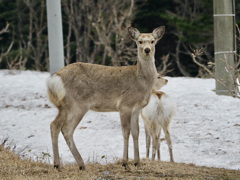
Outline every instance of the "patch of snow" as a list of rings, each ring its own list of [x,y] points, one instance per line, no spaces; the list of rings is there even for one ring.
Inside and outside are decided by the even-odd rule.
[[[232,169],[240,169],[240,100],[227,96],[219,96],[214,93],[215,83],[214,79],[206,79],[179,77],[166,77],[169,83],[161,89],[177,102],[177,113],[170,126],[170,130],[172,141],[174,158],[176,162],[191,163],[202,166],[217,167]],[[16,146],[16,151],[28,157],[43,158],[44,154],[49,154],[48,160],[52,164],[52,150],[50,132],[50,124],[57,115],[57,109],[47,100],[46,81],[50,74],[46,73],[31,71],[26,71],[9,73],[9,70],[0,70],[0,144],[7,136]],[[75,142],[85,162],[92,162],[107,163],[122,158],[123,150],[123,140],[118,112],[114,112],[102,113],[89,111],[84,117],[76,129],[74,136]],[[65,163],[74,163],[75,161],[65,142],[60,132],[59,141],[59,148],[61,159]],[[139,139],[140,157],[145,159],[145,135],[143,123],[140,117],[140,132]],[[169,161],[169,156],[166,142],[161,142],[161,157],[162,161]],[[133,159],[133,143],[130,136],[129,151],[129,158]]]

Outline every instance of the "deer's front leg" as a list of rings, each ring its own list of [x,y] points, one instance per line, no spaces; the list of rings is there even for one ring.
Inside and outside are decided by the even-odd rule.
[[[128,146],[129,142],[130,128],[131,115],[131,111],[124,109],[126,110],[121,110],[120,113],[121,124],[123,137],[124,138],[124,142],[123,157],[123,164],[122,164],[125,168],[126,170],[128,167]]]
[[[134,147],[134,158],[135,164],[133,165],[138,166],[140,165],[139,150],[139,146],[138,142],[139,136],[139,113],[140,111],[138,110],[136,110],[132,112],[131,123],[131,131],[133,139]]]

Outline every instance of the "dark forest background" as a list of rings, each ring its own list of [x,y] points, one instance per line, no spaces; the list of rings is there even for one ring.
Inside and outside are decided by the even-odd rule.
[[[203,77],[207,74],[193,62],[190,55],[191,50],[205,46],[204,55],[198,58],[201,63],[206,64],[209,62],[214,62],[213,31],[213,1],[209,0],[121,0],[62,0],[62,11],[65,64],[72,63],[78,61],[115,66],[132,64],[136,64],[136,48],[134,42],[127,36],[127,27],[132,26],[137,28],[142,32],[151,32],[154,28],[164,25],[166,28],[166,33],[157,45],[156,54],[156,65],[158,70],[170,76],[198,76]],[[0,0],[0,69],[12,69],[29,70],[48,71],[49,64],[48,49],[47,23],[46,10],[46,1],[40,0]],[[240,0],[236,0],[236,22],[239,24],[238,18],[240,14]]]

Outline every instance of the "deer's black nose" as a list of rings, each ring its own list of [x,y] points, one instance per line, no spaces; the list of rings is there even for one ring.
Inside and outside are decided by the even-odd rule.
[[[151,49],[147,48],[144,50],[147,55],[150,51],[150,50]]]

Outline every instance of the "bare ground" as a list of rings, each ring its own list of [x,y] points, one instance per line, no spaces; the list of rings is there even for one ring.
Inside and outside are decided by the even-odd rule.
[[[154,162],[147,159],[142,159],[140,168],[136,168],[133,164],[133,162],[130,162],[130,170],[125,170],[121,165],[120,161],[112,164],[110,163],[106,165],[94,164],[90,163],[86,165],[86,170],[82,171],[79,170],[77,165],[73,164],[65,165],[59,170],[54,169],[52,165],[46,163],[40,162],[34,162],[30,160],[23,159],[9,150],[2,147],[0,147],[0,179],[12,179],[16,180],[29,179],[49,179],[47,180],[56,179],[81,179],[108,180],[121,179],[125,180],[138,179],[142,180],[151,179],[219,179],[240,179],[240,170],[233,170],[196,166],[192,164],[176,163],[163,162],[155,161]]]

